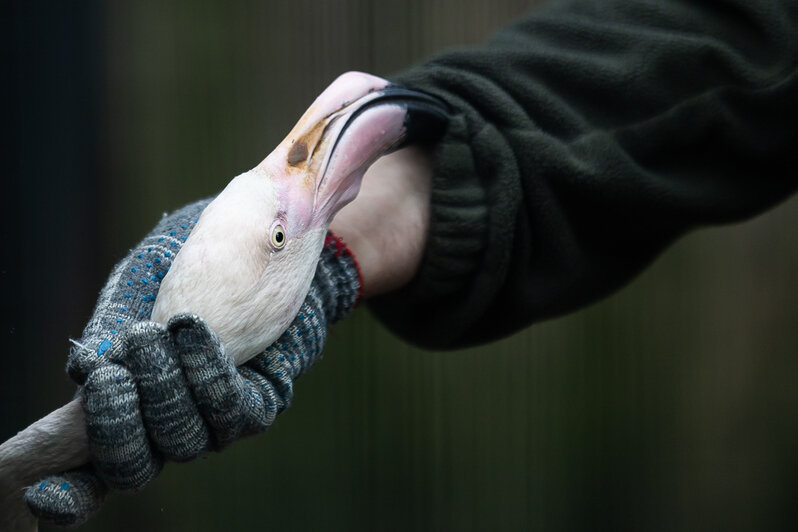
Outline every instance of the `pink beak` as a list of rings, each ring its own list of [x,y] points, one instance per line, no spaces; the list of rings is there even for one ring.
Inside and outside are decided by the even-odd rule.
[[[356,197],[364,174],[370,165],[380,157],[409,143],[433,142],[442,136],[448,122],[448,107],[440,100],[427,94],[390,85],[388,81],[368,74],[350,72],[339,77],[316,99],[289,134],[257,168],[266,171],[276,185],[282,208],[286,214],[288,238],[301,234],[312,228],[326,227],[338,211]]]

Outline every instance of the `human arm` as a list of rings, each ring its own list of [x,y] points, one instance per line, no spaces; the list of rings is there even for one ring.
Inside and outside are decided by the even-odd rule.
[[[721,3],[586,1],[552,2],[494,36],[487,44],[446,53],[394,77],[399,83],[443,97],[456,111],[446,134],[432,154],[430,228],[423,238],[424,256],[408,285],[370,300],[371,309],[397,334],[414,343],[433,348],[460,347],[499,338],[536,321],[577,309],[619,288],[645,267],[672,241],[694,227],[738,220],[757,213],[783,199],[795,189],[798,101],[798,6],[793,2]]]

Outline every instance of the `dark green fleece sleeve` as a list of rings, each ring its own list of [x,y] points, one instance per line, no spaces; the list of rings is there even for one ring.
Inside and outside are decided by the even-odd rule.
[[[696,226],[734,221],[756,214],[788,196],[798,185],[798,1],[569,0],[552,2],[496,34],[486,45],[447,52],[394,78],[398,83],[443,97],[456,113],[435,154],[431,227],[424,260],[416,278],[402,290],[371,301],[372,310],[393,331],[410,342],[432,348],[453,348],[494,340],[540,320],[577,309],[621,287],[676,238]]]

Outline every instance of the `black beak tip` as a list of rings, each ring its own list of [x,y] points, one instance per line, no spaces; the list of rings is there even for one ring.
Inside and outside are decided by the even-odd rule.
[[[406,88],[396,85],[389,85],[379,91],[382,96],[375,101],[397,104],[405,108],[406,112],[404,123],[405,134],[397,149],[410,144],[418,144],[427,145],[437,142],[444,134],[448,125],[451,109],[447,103],[440,98],[424,92]]]
[[[362,113],[377,106],[389,104],[399,106],[405,110],[404,125],[404,133],[390,152],[411,144],[429,145],[437,141],[444,135],[447,128],[451,111],[449,105],[438,97],[419,91],[405,88],[397,85],[391,85],[374,91],[378,95],[372,98],[349,117],[344,130]]]

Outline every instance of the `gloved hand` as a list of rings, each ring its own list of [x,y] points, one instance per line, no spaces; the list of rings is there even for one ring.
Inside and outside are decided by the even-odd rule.
[[[320,355],[329,325],[349,314],[357,301],[360,284],[356,262],[341,241],[328,234],[308,296],[291,325],[273,345],[237,369],[222,345],[199,316],[187,314],[175,315],[166,326],[148,321],[159,284],[209,199],[187,206],[169,216],[114,268],[80,342],[75,342],[68,361],[68,373],[81,387],[93,462],[91,466],[49,477],[28,488],[24,496],[32,512],[39,518],[61,526],[79,525],[100,507],[109,487],[120,491],[137,491],[158,475],[164,460],[187,461],[211,450],[219,450],[236,439],[266,430],[280,412],[289,406],[293,395],[293,383]]]
[[[114,270],[80,342],[75,342],[67,371],[82,387],[82,392],[94,469],[102,480],[84,470],[45,480],[27,490],[27,501],[37,515],[63,524],[79,522],[100,505],[105,485],[121,490],[137,490],[157,474],[163,459],[188,460],[208,450],[217,449],[243,435],[264,430],[291,401],[294,380],[320,355],[327,325],[347,315],[358,298],[359,276],[353,257],[333,238],[321,241],[335,214],[357,195],[365,170],[379,157],[410,143],[434,143],[446,129],[449,107],[434,96],[392,85],[383,79],[355,72],[341,75],[314,102],[285,139],[257,167],[234,178],[206,212],[178,263],[190,265],[166,277],[170,262],[196,222],[201,208],[190,206],[161,222],[154,232]],[[237,370],[215,334],[195,315],[172,316],[164,327],[147,320],[155,308],[159,320],[188,308],[206,315],[238,361],[272,340],[286,324],[287,313],[271,305],[282,300],[294,311],[312,272],[307,259],[324,247],[309,293],[292,326],[268,349]],[[267,251],[277,279],[262,279],[252,268]],[[250,292],[220,290],[235,283],[238,274],[263,286]],[[247,305],[270,317],[255,323],[245,320]],[[226,237],[231,245],[221,253],[202,245]],[[294,237],[297,255],[275,252]],[[166,278],[157,308],[153,306],[158,283]],[[227,319],[217,320],[215,314],[220,299]],[[244,256],[239,269],[228,269],[237,255]],[[284,281],[286,271],[294,283]]]

